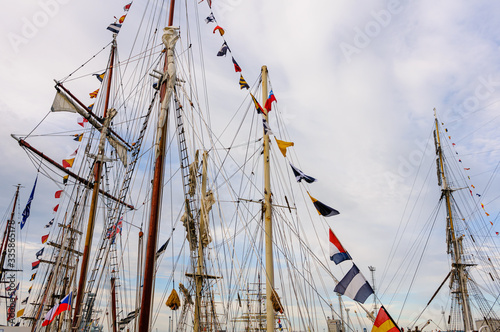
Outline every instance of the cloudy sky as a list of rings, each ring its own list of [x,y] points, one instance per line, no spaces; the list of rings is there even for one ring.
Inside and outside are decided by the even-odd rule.
[[[430,215],[440,196],[433,169],[427,172],[433,161],[431,134],[433,123],[433,108],[437,109],[439,120],[444,123],[460,157],[479,193],[495,187],[494,171],[499,159],[498,110],[500,103],[499,22],[500,4],[489,1],[334,1],[283,1],[213,0],[213,12],[226,31],[226,40],[249,82],[257,79],[262,64],[268,65],[273,88],[295,144],[294,150],[306,172],[321,180],[315,188],[316,195],[341,211],[341,215],[327,221],[339,234],[364,273],[368,275],[368,264],[377,267],[377,278],[382,278],[400,223],[405,223],[420,191],[426,199],[419,207],[419,220],[411,221],[408,228],[417,233]],[[53,80],[64,77],[107,44],[110,36],[105,27],[123,12],[124,1],[102,1],[41,0],[12,2],[3,5],[0,15],[1,36],[0,69],[2,76],[0,94],[0,110],[1,114],[0,207],[8,207],[17,183],[25,185],[21,195],[22,205],[26,201],[37,170],[9,134],[27,134],[48,112],[54,95]],[[245,95],[239,90],[230,59],[215,57],[222,40],[211,33],[212,26],[200,20],[206,61],[212,112],[221,109],[225,112],[237,107]],[[443,233],[444,223],[432,236],[425,260],[427,264],[419,273],[420,282],[409,297],[412,306],[405,315],[410,319],[422,308],[447,273]],[[406,289],[395,290],[386,275],[379,288],[387,292],[382,298],[383,304],[392,305],[397,314],[406,294]],[[490,189],[482,198],[493,216],[500,206],[497,195]],[[410,247],[401,246],[393,261],[397,267]],[[47,198],[33,204],[40,210],[54,202]],[[206,4],[201,2],[199,9],[201,19],[209,14]],[[72,152],[71,147],[61,146],[60,158]],[[142,11],[130,12],[131,18],[140,19]],[[47,214],[39,217],[40,223],[51,216]],[[435,311],[431,316],[437,322],[440,317]],[[37,194],[44,198],[43,185]],[[52,187],[46,193],[48,198],[54,192]],[[52,119],[54,128],[61,125]],[[399,292],[394,300],[391,292]]]

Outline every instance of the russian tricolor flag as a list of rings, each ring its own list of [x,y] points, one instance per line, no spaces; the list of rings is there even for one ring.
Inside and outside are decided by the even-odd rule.
[[[71,291],[66,297],[64,297],[60,304],[53,307],[46,315],[42,324],[42,326],[46,326],[52,322],[57,316],[63,312],[71,309],[72,293]]]
[[[329,229],[330,252],[330,259],[336,263],[334,264],[338,264],[346,260],[352,260],[351,256],[349,254],[343,247],[338,239],[332,231],[333,230]]]

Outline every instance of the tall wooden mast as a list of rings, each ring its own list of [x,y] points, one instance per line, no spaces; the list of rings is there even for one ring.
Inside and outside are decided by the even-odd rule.
[[[453,189],[450,188],[447,181],[443,156],[440,142],[439,125],[436,114],[436,109],[434,109],[435,123],[436,152],[438,156],[438,176],[441,183],[442,192],[446,202],[447,218],[447,233],[448,250],[451,254],[453,263],[452,264],[452,281],[458,283],[457,295],[461,307],[464,326],[464,331],[469,332],[473,330],[473,322],[471,313],[467,287],[467,278],[465,269],[467,265],[462,260],[462,251],[461,238],[457,238],[455,232],[451,200]]]
[[[269,137],[268,133],[264,128],[264,149],[263,153],[264,159],[264,197],[265,231],[265,244],[266,266],[266,318],[267,332],[274,332],[275,318],[272,297],[274,289],[274,274],[273,251],[273,236],[272,213],[272,202],[270,176]],[[267,66],[262,66],[261,72],[262,80],[262,105],[266,104],[268,92],[267,85]],[[264,114],[265,119],[268,124],[268,113]]]
[[[164,72],[161,81],[161,110],[157,132],[155,151],[154,176],[153,181],[148,232],[147,239],[144,273],[144,282],[143,286],[138,330],[142,332],[149,332],[154,280],[154,273],[156,258],[159,216],[161,208],[162,188],[166,142],[168,123],[169,107],[171,96],[175,83],[175,66],[173,62],[173,54],[176,42],[178,38],[177,30],[172,27],[175,3],[175,0],[171,0],[170,4],[168,25],[162,38],[166,48],[166,53],[164,65]]]
[[[110,98],[110,94],[113,70],[114,59],[116,47],[116,33],[113,38],[107,80],[107,85],[103,116],[104,120],[104,124],[101,130],[100,138],[97,157],[93,167],[94,177],[94,183],[88,222],[84,249],[81,266],[73,319],[73,331],[78,328],[80,321],[82,305],[83,301],[91,249],[94,230],[101,177],[102,171],[105,141],[107,130],[116,111],[114,110],[108,114],[108,110]]]

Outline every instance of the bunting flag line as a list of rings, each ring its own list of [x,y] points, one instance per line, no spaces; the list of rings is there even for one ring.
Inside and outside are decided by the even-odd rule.
[[[114,33],[118,34],[121,28],[122,24],[117,23],[113,23],[111,24],[107,27],[107,31],[108,30]]]
[[[233,56],[232,59],[232,60],[235,70],[235,72],[241,72],[242,70],[241,68],[235,60]],[[241,78],[240,81],[241,83]]]
[[[41,260],[36,260],[38,261],[32,262],[32,270],[37,269],[39,267],[40,261]]]
[[[250,87],[245,80],[242,75],[243,74],[240,74],[240,78],[239,82],[240,86],[240,89],[246,88],[248,90]]]
[[[336,265],[346,260],[352,260],[352,258],[349,254],[343,247],[340,242],[331,229],[329,229],[330,254],[330,259],[335,262]]]
[[[218,32],[219,30],[220,36],[223,36],[225,32],[223,28],[217,25],[214,29],[213,32],[214,34],[217,30]]]
[[[105,72],[101,73],[103,74],[92,74],[92,76],[94,76],[100,81],[98,82],[103,82],[104,76],[105,76]]]
[[[69,176],[70,175],[67,175],[63,177],[63,184],[67,184]]]
[[[89,93],[90,98],[96,98],[98,94],[99,90],[98,88],[97,90],[96,90],[93,92]]]
[[[295,145],[294,144],[293,142],[288,142],[280,140],[275,137],[275,139],[277,143],[278,147],[283,155],[286,158],[287,148]]]
[[[329,217],[334,216],[340,214],[339,211],[336,210],[324,204],[311,196],[308,191],[308,194],[312,201],[315,207],[319,214],[325,217]]]
[[[371,332],[398,332],[400,331],[388,313],[383,306],[379,309],[379,310],[373,326]]]
[[[74,162],[75,158],[70,158],[72,159],[63,159],[62,164],[63,167],[66,168],[71,168]]]
[[[71,308],[72,292],[69,293],[60,303],[52,308],[46,315],[42,324],[42,327],[46,326],[52,322],[56,317],[65,311],[70,310]]]
[[[42,249],[41,249],[35,254],[37,259],[38,259],[43,255],[44,249],[43,247]]]
[[[274,134],[271,129],[268,123],[265,118],[261,119],[263,120],[263,126],[265,135],[274,135]]]
[[[354,300],[363,304],[369,296],[373,294],[373,290],[367,281],[354,263],[352,267],[340,282],[336,286],[334,291],[342,295],[345,295]]]
[[[123,9],[125,10],[123,11],[129,11],[130,8],[132,4],[132,2],[130,3],[126,5],[125,5]]]
[[[42,245],[43,243],[44,245],[47,241],[50,233],[46,235],[43,235],[41,238]]]
[[[59,190],[55,192],[55,198],[58,199],[60,198],[63,191],[64,190]]]
[[[170,239],[170,237],[157,251],[156,255],[157,259],[166,249],[169,243]]]
[[[23,211],[22,216],[22,220],[20,224],[20,227],[22,230],[30,214],[31,203],[34,197],[35,190],[38,176],[37,176],[35,180],[34,185],[33,187],[30,195],[25,208]]]
[[[221,47],[217,54],[217,56],[226,56],[226,54],[229,49],[230,52],[230,50],[226,42],[224,42]]]
[[[292,169],[295,176],[297,182],[301,182],[303,180],[307,182],[308,183],[312,183],[318,180],[312,177],[307,175],[293,165],[294,164],[289,163]]]
[[[274,95],[272,90],[271,90],[267,100],[266,101],[265,106],[264,106],[267,111],[267,112],[271,111],[271,105],[273,101],[276,102],[278,102],[277,101]]]
[[[83,137],[83,133],[81,134],[76,134],[72,136],[74,136],[73,140],[76,141],[81,142]]]
[[[213,13],[212,13],[207,17],[206,16],[205,21],[208,25],[208,23],[216,21],[215,20],[215,18]]]

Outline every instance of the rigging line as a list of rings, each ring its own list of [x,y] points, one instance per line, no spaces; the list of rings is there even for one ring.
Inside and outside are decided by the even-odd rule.
[[[98,52],[85,62],[79,67],[72,72],[67,76],[58,82],[64,83],[70,76],[71,76],[87,64],[91,61],[98,55],[102,52],[109,46],[112,44],[112,41],[111,41]]]
[[[49,111],[35,127],[30,131],[28,135],[23,138],[26,139],[41,125],[41,124],[48,116],[51,112]]]
[[[398,228],[394,237],[389,254],[389,258],[386,263],[384,267],[382,277],[380,282],[381,286],[385,280],[390,265],[396,254],[396,250],[399,246],[403,237],[399,236],[404,217],[408,208],[410,203],[410,199],[412,195],[424,158],[421,158],[417,171],[413,180],[412,186],[409,194],[398,225]],[[414,206],[411,211],[408,217],[408,221],[404,227],[402,231],[401,235],[405,232],[408,225],[410,219],[413,213],[415,206]],[[422,152],[424,156],[428,148],[429,144],[430,137],[432,136],[433,130],[431,130],[427,139],[425,150]],[[382,295],[386,292],[384,291]],[[420,191],[422,191],[422,187]]]
[[[398,323],[407,300],[410,293],[411,287],[412,287],[418,272],[421,263],[426,250],[428,245],[428,243],[435,225],[437,218],[437,213],[434,219],[434,220],[434,221],[430,230],[425,244],[421,254],[418,262],[411,282],[409,287],[404,301],[399,314],[397,321]]]

